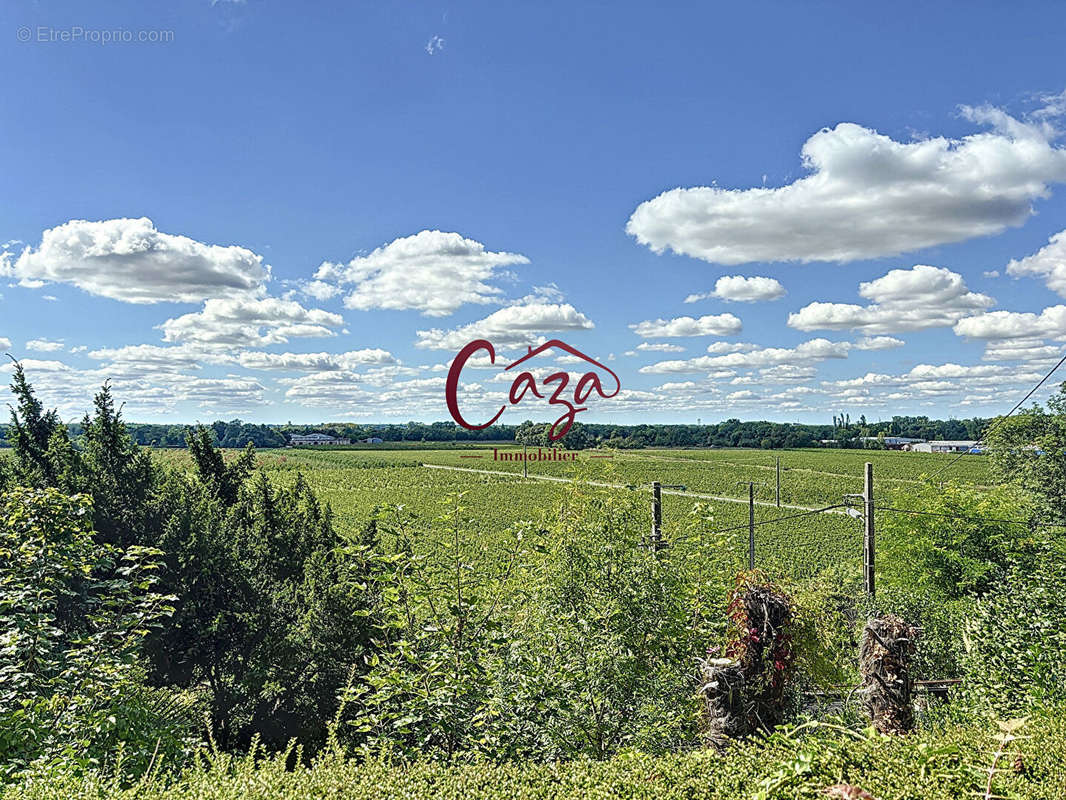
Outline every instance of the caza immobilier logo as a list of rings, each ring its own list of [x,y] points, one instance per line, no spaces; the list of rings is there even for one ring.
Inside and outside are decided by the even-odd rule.
[[[547,401],[548,405],[565,409],[552,425],[548,434],[552,441],[560,439],[569,431],[578,413],[587,410],[587,402],[594,393],[605,399],[614,397],[621,390],[618,376],[606,366],[560,340],[553,339],[535,348],[529,346],[527,354],[505,367],[502,372],[509,372],[551,349],[557,349],[580,359],[595,368],[585,372],[575,383],[571,392],[566,392],[572,380],[566,370],[547,375],[540,384],[528,369],[516,373],[509,390],[508,397],[510,406],[517,406],[529,396]],[[486,422],[471,422],[464,417],[460,408],[459,383],[462,372],[468,361],[481,350],[487,353],[491,364],[496,365],[495,347],[487,340],[478,338],[461,349],[453,361],[446,382],[446,401],[451,416],[459,425],[470,430],[481,430],[493,424],[501,417],[508,406],[504,405]],[[601,375],[609,378],[608,385],[613,384],[613,390],[605,392]]]

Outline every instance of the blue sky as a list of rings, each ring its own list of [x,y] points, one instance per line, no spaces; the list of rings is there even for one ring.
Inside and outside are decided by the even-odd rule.
[[[44,1],[0,6],[3,190],[0,224],[0,345],[22,360],[45,399],[69,416],[81,415],[94,386],[110,376],[130,418],[147,421],[240,418],[263,421],[447,419],[443,385],[449,360],[468,339],[486,335],[508,356],[555,336],[610,364],[624,386],[617,398],[595,401],[583,418],[602,421],[829,420],[833,414],[967,416],[1005,412],[1064,351],[1066,320],[1066,220],[1064,16],[1059,4],[898,4],[876,10],[851,3],[637,4],[391,2],[291,4],[272,2],[81,3]],[[471,413],[497,408],[510,383],[496,368],[464,371],[463,397]],[[527,400],[502,421],[555,417]]]

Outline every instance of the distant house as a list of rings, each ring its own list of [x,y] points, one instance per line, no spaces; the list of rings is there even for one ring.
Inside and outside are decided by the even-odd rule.
[[[379,437],[369,437],[361,441],[364,443],[371,444],[379,444],[383,443],[383,439]]]
[[[938,441],[931,441],[910,445],[910,450],[914,452],[943,453],[978,453],[982,452],[977,441],[963,440],[942,440]]]
[[[334,437],[329,435],[317,433],[303,435],[298,435],[294,434],[290,436],[290,446],[315,446],[338,445],[346,445],[350,444],[350,439]]]
[[[915,438],[892,436],[884,436],[883,441],[884,449],[893,450],[904,450],[908,445],[923,444],[924,440]],[[861,439],[864,443],[877,442],[882,442],[881,437],[862,437]]]

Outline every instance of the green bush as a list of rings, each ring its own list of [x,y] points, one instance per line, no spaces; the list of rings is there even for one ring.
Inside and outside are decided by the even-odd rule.
[[[500,755],[499,721],[494,702],[491,667],[504,640],[502,598],[508,595],[525,550],[521,529],[475,566],[466,538],[468,523],[461,493],[444,497],[442,514],[428,524],[401,508],[380,508],[363,540],[363,555],[371,573],[372,592],[377,600],[375,651],[369,658],[369,671],[346,693],[347,733],[356,742],[373,751],[447,758],[483,753]],[[383,553],[377,543],[379,534],[392,540],[388,554]]]
[[[967,622],[965,637],[966,650],[962,660],[964,697],[980,710],[998,714],[1022,713],[1034,704],[1060,702],[1066,698],[1066,620],[1066,561],[1049,553],[1046,563],[1032,572],[1015,571],[993,592],[977,601],[973,614]]]
[[[450,764],[429,760],[406,763],[378,759],[354,760],[329,752],[312,766],[291,768],[292,759],[283,754],[268,759],[215,755],[174,781],[161,776],[125,790],[106,775],[73,778],[58,769],[28,779],[2,793],[2,800],[302,800],[343,797],[347,800],[487,800],[506,797],[522,800],[692,800],[824,800],[828,797],[861,797],[859,789],[883,800],[948,800],[985,796],[999,731],[994,723],[945,727],[908,737],[891,737],[828,726],[807,725],[783,729],[766,739],[737,745],[722,753],[707,751],[659,756],[626,751],[604,761],[477,763]],[[1059,800],[1066,795],[1066,715],[1059,709],[1031,720],[1019,733],[1027,737],[1010,742],[991,779],[991,796],[1043,800]],[[826,790],[835,785],[842,788],[831,796]],[[843,785],[856,787],[853,793],[844,793]]]
[[[662,751],[691,745],[697,740],[694,656],[709,644],[701,639],[702,625],[689,616],[686,569],[666,551],[656,553],[648,544],[646,507],[635,497],[577,484],[569,490],[545,541],[543,555],[530,576],[530,602],[517,617],[502,669],[507,685],[501,703],[531,737],[527,747],[540,757],[606,757],[627,746]]]
[[[121,750],[129,768],[143,770],[154,756],[185,756],[190,747],[189,725],[180,703],[145,687],[139,656],[145,636],[171,613],[174,598],[157,592],[160,551],[133,546],[124,551],[93,541],[91,502],[84,496],[69,497],[55,490],[16,489],[0,497],[0,778],[44,761],[59,761],[85,768],[113,763]]]
[[[359,559],[350,559],[334,530],[331,510],[319,503],[301,475],[285,488],[274,488],[262,472],[255,475],[254,450],[230,460],[212,444],[210,432],[199,428],[189,436],[192,476],[160,467],[131,439],[106,383],[95,398],[95,413],[82,422],[83,435],[75,448],[55,411],[45,411],[19,365],[15,366],[12,388],[17,400],[9,430],[14,451],[3,478],[7,485],[83,493],[93,499],[85,508],[87,537],[96,547],[119,547],[132,554],[155,548],[153,558],[163,563],[158,590],[173,596],[174,613],[160,622],[145,641],[150,684],[197,697],[205,695],[216,740],[223,747],[246,748],[254,735],[271,748],[283,748],[295,736],[310,750],[321,744],[352,665],[361,661],[369,644],[365,584]],[[116,559],[99,561],[99,580],[119,580],[124,568]],[[69,617],[77,625],[85,618],[85,610]]]

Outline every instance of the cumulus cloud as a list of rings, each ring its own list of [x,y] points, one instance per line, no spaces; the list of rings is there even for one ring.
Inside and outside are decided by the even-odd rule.
[[[721,336],[738,334],[742,328],[741,320],[731,313],[716,315],[707,315],[697,318],[686,316],[679,317],[668,320],[658,319],[628,325],[638,335],[647,338],[682,337],[714,335]]]
[[[497,349],[535,344],[544,338],[544,334],[591,329],[594,325],[592,321],[569,304],[532,302],[505,307],[478,321],[450,330],[433,329],[417,331],[416,347],[439,350],[458,350],[474,339],[488,339]]]
[[[250,369],[265,370],[324,372],[331,371],[352,370],[361,366],[397,364],[397,360],[392,354],[385,350],[377,348],[364,349],[339,353],[271,353],[259,351],[246,351],[239,354],[237,360],[241,366]]]
[[[285,343],[291,338],[304,337],[326,337],[335,335],[335,330],[344,324],[340,315],[318,309],[306,309],[299,302],[268,297],[259,299],[208,299],[201,311],[169,319],[157,327],[164,331],[164,341],[248,347]]]
[[[776,348],[756,347],[741,351],[717,355],[702,356],[690,359],[664,361],[641,367],[639,372],[648,374],[697,373],[721,369],[765,368],[780,365],[805,365],[829,359],[846,359],[852,346],[850,342],[832,342],[822,338],[805,341],[794,348]]]
[[[872,337],[866,336],[854,343],[854,347],[859,350],[871,351],[892,349],[903,346],[905,342],[897,338],[889,336],[878,336]]]
[[[954,326],[954,333],[967,338],[995,340],[1049,338],[1066,339],[1066,306],[1059,305],[1046,308],[1040,313],[1000,311],[989,312],[961,319]]]
[[[988,340],[982,359],[986,361],[1000,362],[1005,361],[1032,362],[1044,362],[1058,360],[1063,354],[1062,347],[1047,344],[1041,339],[1008,339],[1004,340]]]
[[[775,366],[761,369],[759,373],[763,381],[771,383],[780,382],[804,382],[813,379],[817,373],[814,366],[803,366],[795,364],[780,364]]]
[[[693,294],[686,297],[684,302],[691,303],[710,298],[715,298],[735,302],[746,302],[771,301],[783,297],[786,293],[784,286],[775,279],[767,277],[747,277],[739,276],[722,276],[717,280],[713,291],[703,294]]]
[[[731,265],[760,261],[849,261],[894,255],[931,246],[999,233],[1009,227],[1021,225],[1033,212],[1033,202],[1048,195],[1052,184],[1066,180],[1066,151],[1053,144],[1055,129],[1034,119],[1022,122],[996,109],[963,107],[964,115],[976,124],[992,128],[957,139],[937,137],[906,143],[853,123],[842,123],[813,134],[802,147],[802,164],[811,174],[780,188],[724,189],[706,186],[673,189],[639,205],[628,221],[626,232],[656,252],[670,250],[710,262]]]
[[[717,355],[727,353],[746,352],[759,349],[759,346],[752,343],[731,343],[719,341],[714,342],[707,346],[706,351],[713,355]]]
[[[300,290],[303,294],[313,299],[320,301],[326,301],[341,293],[341,289],[334,285],[318,280],[314,280],[301,285]]]
[[[363,406],[374,403],[375,394],[359,387],[359,375],[345,371],[326,371],[312,373],[290,382],[285,394],[287,398],[304,406],[349,409],[356,405]]]
[[[65,349],[65,344],[61,341],[57,341],[45,339],[34,339],[26,342],[26,350],[42,352],[57,352]]]
[[[859,294],[872,302],[866,306],[843,303],[814,302],[789,315],[787,325],[800,330],[858,330],[871,334],[878,334],[950,326],[964,316],[993,305],[996,301],[987,295],[971,292],[960,275],[948,269],[924,265],[916,265],[909,269],[894,269],[876,280],[860,283]]]
[[[6,349],[10,348],[12,344],[10,339],[4,337],[0,337],[0,349]]]
[[[685,351],[685,347],[680,345],[669,343],[661,343],[641,342],[634,350],[626,351],[623,355],[630,356],[636,356],[643,352],[661,352],[676,353]]]
[[[17,258],[0,262],[0,274],[7,273],[28,287],[39,287],[49,283],[71,284],[89,293],[131,303],[149,304],[163,302],[199,302],[209,298],[228,297],[236,293],[258,293],[270,276],[270,268],[264,265],[260,256],[243,247],[205,244],[184,236],[168,234],[157,230],[149,218],[121,218],[101,221],[73,220],[45,231],[37,249],[26,247]]]
[[[344,299],[345,307],[358,310],[385,309],[399,310],[414,309],[429,317],[447,316],[466,303],[488,304],[501,301],[502,290],[487,281],[499,276],[499,267],[528,263],[527,257],[514,253],[489,251],[481,243],[454,233],[448,233],[437,230],[424,230],[416,234],[397,239],[364,256],[355,257],[346,264],[323,263],[315,273],[316,283],[354,284],[354,288]]]
[[[1051,236],[1048,244],[1033,254],[1019,260],[1013,260],[1006,266],[1007,273],[1014,277],[1027,276],[1035,276],[1044,278],[1047,287],[1061,296],[1066,297],[1066,229]]]
[[[177,381],[174,387],[175,394],[183,401],[193,402],[205,410],[217,412],[231,410],[238,410],[267,404],[264,394],[266,388],[254,379],[236,376],[229,376],[222,378],[187,378]]]

